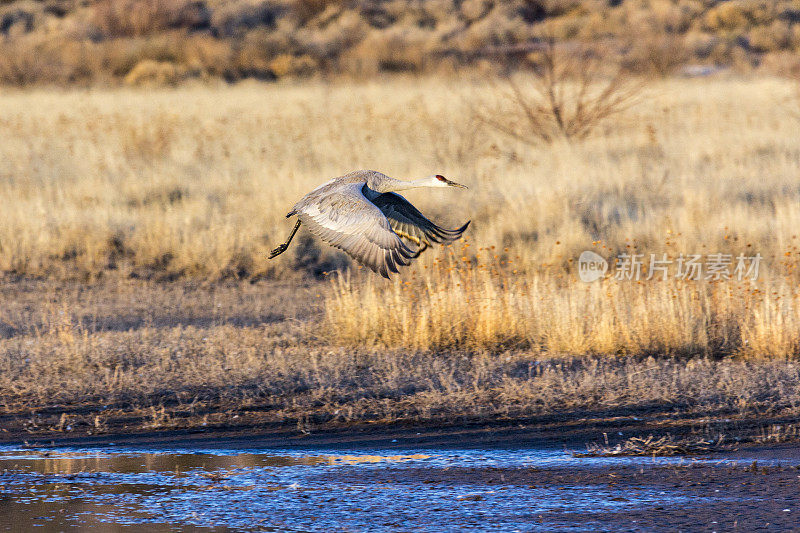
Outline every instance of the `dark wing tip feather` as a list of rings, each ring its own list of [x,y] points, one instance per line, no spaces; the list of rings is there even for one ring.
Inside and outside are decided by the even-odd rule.
[[[440,228],[439,229],[443,230],[445,233],[453,235],[461,235],[468,227],[471,221],[467,221],[463,226],[457,229],[453,230],[444,229]]]
[[[373,201],[388,219],[393,230],[402,237],[414,242],[419,246],[435,243],[439,244],[456,240],[460,237],[469,225],[470,221],[457,229],[447,229],[439,226],[427,218],[414,206],[399,194],[393,193],[385,193],[376,197]],[[416,257],[419,253],[413,252],[412,257]]]
[[[392,251],[388,250],[384,250],[384,263],[390,272],[395,273],[399,273],[399,272],[395,263],[393,260],[393,256]]]
[[[471,221],[467,221],[463,226],[457,229],[453,230],[442,228],[434,224],[435,231],[438,236],[445,240],[450,241],[458,239],[464,232],[468,227]]]

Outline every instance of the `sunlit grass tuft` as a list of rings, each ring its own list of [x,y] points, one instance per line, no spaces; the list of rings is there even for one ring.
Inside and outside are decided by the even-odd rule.
[[[788,358],[800,356],[800,292],[784,281],[774,280],[759,282],[731,280],[720,281],[661,279],[646,281],[619,281],[610,276],[593,283],[581,282],[576,275],[562,275],[559,269],[522,273],[485,248],[468,259],[465,244],[461,250],[449,248],[444,255],[410,277],[387,282],[370,277],[355,281],[346,276],[334,277],[326,304],[329,332],[336,341],[354,345],[375,345],[395,348],[406,347],[420,350],[526,348],[555,356],[589,354],[615,356],[626,355],[726,356],[737,355]]]

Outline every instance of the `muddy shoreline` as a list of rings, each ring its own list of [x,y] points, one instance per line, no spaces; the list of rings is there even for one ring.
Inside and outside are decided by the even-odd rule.
[[[334,449],[358,449],[431,448],[454,449],[558,448],[574,451],[584,451],[589,444],[603,442],[613,445],[631,437],[660,436],[669,435],[679,439],[696,437],[717,438],[721,435],[728,444],[726,450],[757,447],[789,441],[797,442],[795,437],[787,436],[769,437],[770,428],[791,428],[799,424],[796,417],[723,418],[691,417],[658,413],[644,416],[599,415],[581,418],[559,415],[500,420],[416,421],[305,425],[261,422],[244,417],[238,424],[224,424],[211,427],[198,427],[146,429],[136,425],[128,426],[121,423],[107,428],[101,433],[80,427],[59,431],[25,429],[20,423],[0,425],[0,444],[27,446],[53,446],[86,447],[115,445],[141,447],[166,445],[183,448],[204,448],[208,449],[237,447],[281,449],[319,448]]]

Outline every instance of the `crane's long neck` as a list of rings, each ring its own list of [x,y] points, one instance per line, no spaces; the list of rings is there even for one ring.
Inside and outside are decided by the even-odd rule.
[[[435,187],[440,185],[430,178],[424,178],[408,181],[390,178],[390,180],[382,182],[376,190],[381,193],[390,192],[396,192],[423,187]]]

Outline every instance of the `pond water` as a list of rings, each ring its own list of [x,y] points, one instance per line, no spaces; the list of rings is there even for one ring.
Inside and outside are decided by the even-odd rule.
[[[682,509],[703,504],[703,498],[724,506],[740,500],[743,496],[710,491],[706,494],[672,484],[647,481],[646,470],[674,468],[681,471],[700,463],[720,469],[746,463],[749,458],[696,461],[683,458],[575,458],[567,451],[555,449],[485,450],[440,450],[432,449],[357,451],[230,449],[118,449],[111,445],[101,449],[0,447],[0,531],[390,531],[474,531],[587,530],[593,522],[608,524],[609,517],[659,510]],[[630,481],[617,484],[614,472]]]

